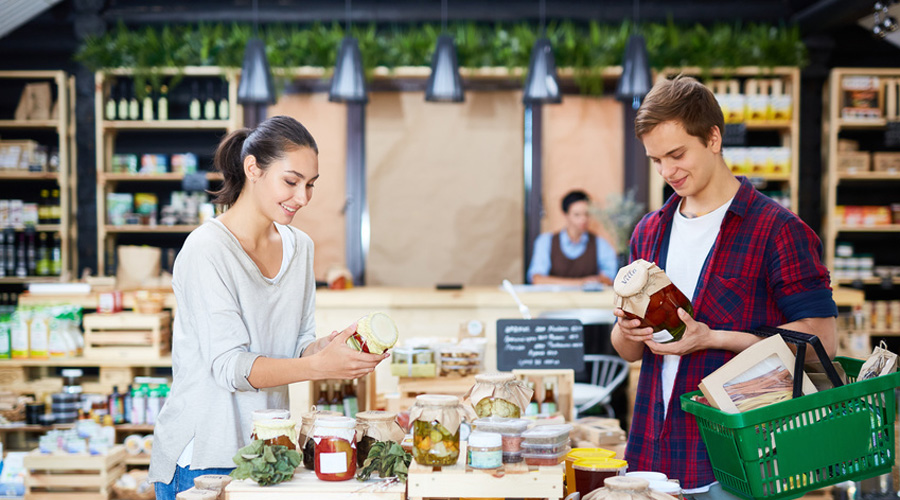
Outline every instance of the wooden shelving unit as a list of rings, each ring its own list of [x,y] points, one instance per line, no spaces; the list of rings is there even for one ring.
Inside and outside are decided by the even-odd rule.
[[[30,132],[55,133],[57,139],[53,145],[57,148],[59,157],[59,171],[53,172],[0,171],[0,182],[23,182],[23,189],[30,189],[27,184],[35,181],[55,181],[59,189],[60,223],[51,225],[37,225],[36,232],[59,232],[61,245],[61,275],[52,277],[30,276],[24,278],[12,277],[0,278],[0,284],[24,284],[32,282],[45,282],[68,281],[77,267],[76,232],[76,222],[77,204],[71,201],[76,191],[75,157],[74,78],[69,76],[63,71],[0,71],[0,80],[17,81],[22,83],[47,82],[55,88],[57,117],[53,119],[31,120],[0,119],[0,134],[5,140],[10,135],[5,132]]]
[[[789,193],[790,209],[796,213],[799,209],[799,137],[800,69],[795,67],[776,67],[772,68],[752,67],[741,67],[729,69],[714,69],[710,71],[704,71],[699,68],[665,68],[657,74],[657,79],[667,78],[680,74],[701,78],[701,75],[708,75],[713,81],[724,78],[748,81],[754,78],[775,79],[781,80],[786,94],[792,98],[791,119],[782,121],[749,120],[744,122],[748,133],[769,132],[779,133],[781,147],[790,147],[790,171],[784,175],[765,175],[743,174],[756,183],[763,182]],[[665,201],[665,183],[650,164],[649,210],[658,210]]]
[[[165,183],[171,184],[182,180],[185,175],[178,173],[141,174],[111,172],[112,157],[117,151],[117,142],[121,133],[177,134],[189,131],[201,131],[226,133],[240,127],[243,122],[242,110],[237,103],[238,70],[218,67],[188,67],[178,69],[172,68],[156,69],[159,74],[168,77],[178,75],[184,78],[179,85],[190,85],[187,81],[192,78],[221,77],[227,82],[229,113],[227,120],[193,120],[175,116],[167,120],[106,120],[104,113],[106,99],[117,78],[132,78],[133,72],[129,69],[113,69],[96,73],[95,108],[97,160],[96,164],[97,180],[98,269],[100,274],[105,274],[107,269],[107,257],[114,254],[119,235],[127,234],[132,235],[145,234],[149,244],[153,244],[153,235],[176,234],[187,234],[197,226],[173,225],[110,225],[107,220],[107,194],[114,192],[121,185],[123,190],[138,183],[152,183],[154,191],[169,189]],[[207,172],[206,176],[209,181],[222,181],[221,174]],[[197,146],[206,149],[213,148],[215,144],[205,143]]]

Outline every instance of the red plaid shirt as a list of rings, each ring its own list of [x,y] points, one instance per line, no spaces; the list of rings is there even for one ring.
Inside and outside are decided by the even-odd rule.
[[[837,316],[837,309],[832,298],[828,270],[821,262],[821,242],[813,231],[795,215],[755,190],[746,178],[740,177],[741,185],[723,220],[717,239],[704,264],[692,301],[695,319],[717,330],[744,331],[765,325],[776,326],[804,318]],[[694,417],[682,411],[678,398],[681,394],[696,390],[701,380],[733,357],[734,353],[721,350],[698,351],[681,357],[668,411],[664,418],[661,377],[663,359],[645,347],[626,455],[630,470],[660,471],[680,480],[682,488],[693,489],[712,483],[715,478]],[[665,270],[671,223],[681,197],[673,195],[661,209],[645,216],[634,231],[631,241],[631,260],[642,259],[655,262]]]

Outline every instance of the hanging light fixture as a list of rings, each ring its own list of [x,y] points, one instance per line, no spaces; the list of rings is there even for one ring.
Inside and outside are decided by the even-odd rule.
[[[442,33],[438,38],[431,64],[431,71],[427,84],[425,95],[426,102],[464,102],[464,91],[461,80],[454,41],[453,37],[447,34],[447,0],[442,0]]]
[[[274,104],[276,100],[274,82],[266,54],[265,42],[258,37],[258,9],[257,0],[253,0],[254,28],[253,37],[248,40],[243,59],[241,77],[238,88],[238,103],[243,104]]]
[[[616,89],[616,99],[626,103],[630,102],[633,109],[639,109],[642,100],[652,88],[652,79],[645,39],[639,34],[635,33],[630,36],[627,42],[623,62],[623,70]],[[634,0],[634,23],[636,31],[638,24],[639,5],[638,0]]]
[[[561,94],[555,61],[550,42],[546,36],[544,24],[545,18],[545,0],[540,0],[540,19],[541,37],[536,40],[531,52],[529,67],[523,94],[523,103],[529,104],[561,103]]]
[[[347,35],[342,41],[338,55],[329,93],[329,100],[335,102],[344,102],[367,103],[368,99],[362,62],[358,41],[350,35],[350,8],[351,0],[346,0],[346,27]]]

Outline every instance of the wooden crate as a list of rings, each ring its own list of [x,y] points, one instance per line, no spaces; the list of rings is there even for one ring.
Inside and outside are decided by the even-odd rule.
[[[536,467],[527,465],[523,462],[516,464],[504,464],[502,469],[486,471],[468,468],[465,463],[466,451],[465,443],[461,443],[459,462],[452,466],[439,467],[421,466],[413,460],[409,468],[409,474],[407,483],[409,500],[420,500],[428,498],[484,497],[499,498],[534,498],[559,499],[565,496],[563,484],[565,470],[564,464]]]
[[[261,487],[256,483],[250,480],[240,480],[232,481],[225,489],[225,500],[344,500],[348,499],[359,500],[406,500],[406,486],[402,483],[396,484],[383,488],[379,486],[381,480],[371,479],[362,483],[356,480],[330,482],[319,480],[313,471],[300,468],[295,474],[292,480],[271,487]]]
[[[463,397],[475,383],[475,375],[459,377],[415,378],[399,377],[397,389],[400,398],[386,398],[386,410],[398,413],[410,408],[415,401],[416,396],[423,394],[445,394]]]
[[[572,421],[575,415],[575,410],[573,394],[574,386],[574,371],[571,369],[514,369],[512,372],[518,379],[530,381],[535,383],[535,389],[538,394],[538,400],[543,402],[544,390],[544,379],[553,381],[556,388],[556,396],[558,411],[567,421]]]
[[[171,321],[169,311],[152,314],[142,314],[130,312],[124,312],[113,314],[88,314],[84,316],[83,323],[85,332],[84,337],[85,344],[84,351],[85,357],[97,357],[127,359],[160,359],[170,351],[171,342],[170,325]]]
[[[45,455],[36,450],[27,455],[24,460],[24,467],[26,471],[25,485],[26,489],[25,500],[108,500],[111,496],[111,486],[124,473],[126,452],[124,446],[118,445],[110,449],[109,454],[93,456],[85,454],[61,455]]]
[[[358,409],[360,412],[378,409],[377,408],[376,377],[375,372],[373,372],[357,380],[356,391]],[[310,395],[309,400],[310,405],[315,405],[321,392],[320,385],[325,382],[328,387],[326,398],[331,395],[335,383],[340,382],[343,384],[344,380],[327,380],[325,381],[311,381],[309,384]]]

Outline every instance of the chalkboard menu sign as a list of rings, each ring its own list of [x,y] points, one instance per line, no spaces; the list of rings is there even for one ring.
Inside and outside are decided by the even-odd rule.
[[[584,369],[584,345],[583,326],[580,321],[569,319],[541,319],[525,320],[521,319],[509,320],[497,320],[497,366],[499,371],[509,371],[513,369],[572,369],[579,371]]]

